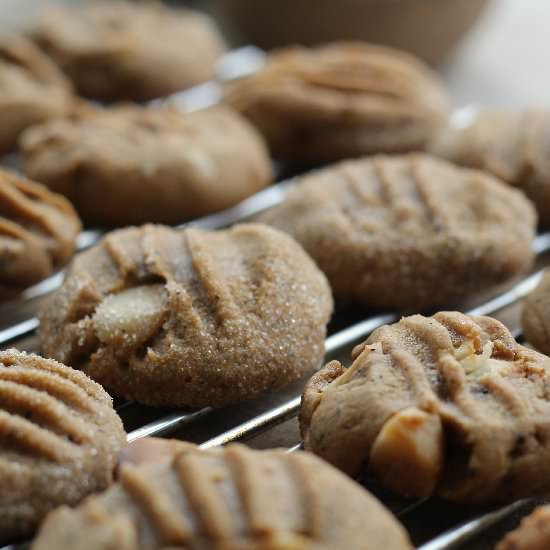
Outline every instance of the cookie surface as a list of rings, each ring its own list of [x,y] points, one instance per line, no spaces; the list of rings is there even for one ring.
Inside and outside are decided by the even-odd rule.
[[[160,463],[141,466],[122,466],[118,483],[101,495],[90,498],[74,510],[63,508],[50,515],[33,545],[32,550],[51,550],[55,548],[93,549],[150,550],[170,547],[215,549],[232,548],[255,550],[289,549],[296,550],[377,550],[383,547],[389,550],[406,550],[412,548],[405,531],[384,507],[365,490],[319,459],[305,452],[287,453],[283,450],[253,451],[242,446],[232,445],[223,449],[203,450],[189,448]]]
[[[48,512],[63,504],[74,505],[90,493],[105,489],[112,481],[118,453],[126,441],[121,421],[113,409],[111,399],[101,387],[81,373],[54,361],[12,350],[0,351],[0,485],[2,489],[0,499],[0,541],[30,535]]]
[[[546,354],[550,354],[550,272],[546,272],[539,284],[525,299],[522,314],[522,323],[525,339],[542,352]]]
[[[481,110],[470,125],[460,128],[449,127],[437,133],[429,148],[432,153],[459,164],[488,171],[504,181],[522,190],[535,203],[541,224],[546,225],[550,224],[550,112],[539,110],[520,112]]]
[[[221,107],[186,115],[167,108],[152,109],[135,106],[126,106],[103,110],[86,110],[70,118],[54,121],[28,130],[22,137],[21,144],[25,172],[71,200],[86,222],[111,226],[152,222],[175,223],[230,207],[267,185],[272,179],[271,163],[261,136],[246,120],[236,113]]]
[[[451,102],[442,84],[435,73],[420,61],[405,53],[379,46],[357,43],[337,43],[310,49],[294,47],[271,53],[263,69],[252,75],[226,85],[225,101],[249,118],[264,134],[275,156],[285,159],[312,162],[325,162],[375,153],[400,152],[420,149],[445,119]]]
[[[70,83],[53,63],[29,41],[21,36],[10,35],[0,37],[0,116],[2,123],[0,130],[0,154],[16,150],[18,137],[23,130],[29,126],[57,116],[63,116],[72,108],[74,100]]]
[[[550,506],[546,505],[537,508],[527,517],[522,520],[518,528],[507,534],[501,542],[497,545],[496,550],[547,550],[550,546]]]
[[[340,163],[301,178],[291,190],[282,204],[259,216],[259,220],[291,234],[308,252],[327,276],[337,300],[360,302],[373,307],[396,308],[420,308],[445,303],[510,279],[526,270],[532,261],[531,241],[534,236],[535,214],[530,202],[519,192],[481,172],[458,168],[450,164],[425,155],[374,157]]]
[[[66,263],[74,252],[76,239],[81,227],[78,217],[70,203],[63,197],[53,193],[43,186],[20,177],[6,170],[0,169],[0,297],[8,297],[41,280]]]
[[[53,59],[72,81],[80,94],[89,97],[104,100],[144,100],[159,97],[197,84],[213,77],[215,72],[215,63],[224,50],[223,40],[211,20],[206,16],[190,10],[171,10],[160,3],[138,4],[104,1],[91,3],[87,7],[49,9],[34,25],[30,34],[40,47]]]
[[[44,353],[81,369],[115,395],[157,406],[219,406],[249,398],[269,389],[275,389],[297,379],[317,366],[323,357],[326,325],[332,310],[332,299],[326,279],[297,243],[287,236],[265,226],[249,224],[218,232],[208,232],[195,229],[176,230],[160,226],[147,226],[112,232],[95,247],[76,257],[62,287],[54,296],[42,315],[40,334]]]
[[[418,315],[403,318],[399,323],[379,328],[362,344],[354,349],[352,366],[346,369],[335,360],[316,373],[305,387],[300,420],[305,447],[352,475],[367,473],[398,494],[419,497],[437,495],[461,503],[479,503],[491,501],[509,501],[547,491],[550,485],[550,399],[547,389],[550,379],[550,359],[517,343],[507,329],[499,321],[486,317],[470,317],[457,312],[441,312],[429,318]]]

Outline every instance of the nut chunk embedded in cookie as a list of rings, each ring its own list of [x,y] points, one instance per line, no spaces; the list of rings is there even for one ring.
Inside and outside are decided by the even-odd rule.
[[[152,550],[165,548],[279,550],[411,550],[412,546],[404,529],[386,509],[364,489],[318,458],[305,452],[289,453],[283,450],[253,451],[237,444],[222,449],[202,450],[190,446],[167,453],[166,460],[136,466],[122,465],[119,482],[102,494],[88,499],[73,511],[65,507],[49,515],[33,545],[32,550],[83,549]]]
[[[547,390],[550,383],[550,359],[517,343],[507,329],[499,322],[488,317],[474,317],[455,312],[441,312],[429,318],[418,315],[403,318],[399,323],[379,328],[362,344],[354,349],[352,366],[346,369],[336,362],[330,363],[312,378],[305,388],[300,419],[305,447],[352,475],[364,473],[374,476],[384,485],[398,494],[419,497],[438,495],[453,501],[475,503],[512,500],[544,492],[550,488],[550,396]]]
[[[308,252],[327,276],[337,300],[365,303],[371,307],[390,308],[423,308],[446,304],[507,281],[527,271],[533,259],[532,242],[535,233],[536,217],[532,204],[520,192],[491,176],[479,171],[460,168],[449,163],[423,154],[378,156],[343,162],[301,177],[282,203],[259,216],[258,220],[291,234]]]
[[[0,542],[31,535],[48,512],[62,505],[74,505],[91,493],[105,489],[112,482],[119,452],[126,440],[122,424],[112,406],[112,400],[100,386],[81,373],[54,361],[12,350],[0,351]]]
[[[76,244],[76,239],[81,228],[80,220],[70,203],[63,197],[51,192],[43,186],[20,177],[6,170],[0,169],[0,297],[10,297],[46,277],[66,263],[73,254]]]
[[[288,236],[271,228],[257,224],[242,224],[223,231],[210,232],[191,228],[180,230],[151,225],[112,232],[93,248],[76,257],[64,282],[42,314],[40,333],[44,354],[81,369],[115,395],[157,406],[219,406],[256,396],[262,392],[279,388],[311,372],[323,359],[326,326],[332,310],[330,289],[324,276],[297,243]]]

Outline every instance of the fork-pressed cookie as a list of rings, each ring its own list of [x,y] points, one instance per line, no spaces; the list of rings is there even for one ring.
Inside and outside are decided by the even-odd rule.
[[[72,81],[80,95],[102,100],[146,100],[166,95],[189,87],[214,77],[216,63],[224,50],[223,40],[212,20],[205,15],[191,10],[170,9],[161,3],[136,3],[100,1],[90,3],[86,6],[51,8],[35,21],[29,33],[39,46],[53,59]]]
[[[332,300],[327,280],[299,245],[287,235],[262,225],[243,224],[227,230],[212,232],[190,228],[179,230],[151,225],[112,232],[93,248],[77,256],[71,265],[64,283],[41,314],[40,336],[44,353],[83,371],[113,394],[157,406],[219,406],[249,398],[296,380],[318,366],[323,357],[326,326],[332,310]]]
[[[541,224],[546,225],[550,224],[550,111],[532,109],[520,112],[489,110],[480,110],[470,124],[461,127],[450,125],[436,134],[429,148],[432,153],[458,164],[480,169],[490,172],[504,181],[520,189],[535,203]]]
[[[121,421],[113,409],[111,399],[101,387],[83,374],[55,361],[13,350],[0,351],[0,541],[26,536],[33,532],[47,513],[61,505],[74,505],[91,493],[105,489],[112,481],[119,451],[125,442],[125,435]]]
[[[309,253],[329,279],[336,299],[362,303],[375,307],[402,308],[420,308],[446,303],[511,279],[527,270],[533,258],[532,243],[537,219],[531,203],[518,191],[482,172],[456,167],[447,162],[420,154],[397,156],[377,156],[340,163],[301,177],[282,203],[258,217],[259,220],[291,234]]]
[[[35,47],[33,43],[19,35],[2,35],[0,39],[0,119],[2,123],[0,130],[0,154],[14,151],[17,147],[17,139],[21,132],[29,126],[51,118],[65,115],[72,109],[74,102],[71,85],[63,74],[48,57]]]
[[[168,108],[149,108],[128,105],[104,110],[87,108],[70,117],[33,127],[24,133],[20,143],[26,174],[69,198],[86,222],[111,226],[156,222],[163,223],[181,223],[190,218],[204,215],[230,207],[272,182],[272,166],[263,139],[247,120],[229,109],[220,107],[193,113],[184,113]]]
[[[6,170],[0,169],[0,298],[11,296],[46,277],[67,262],[74,252],[76,240],[81,227],[79,219],[73,208],[65,198],[51,192],[43,186],[20,177]]]
[[[450,106],[450,100],[439,77],[423,63],[409,54],[388,48],[364,43],[335,43],[314,48],[293,47],[270,53],[264,67],[256,73],[226,85],[224,100],[250,119],[264,134],[275,156],[285,159],[312,162],[324,162],[375,153],[402,152],[421,149],[445,120]]]
[[[513,500],[547,492],[550,487],[550,397],[547,390],[550,383],[550,358],[517,343],[506,327],[490,317],[475,317],[456,312],[440,312],[431,317],[416,315],[402,318],[397,324],[382,326],[352,352],[352,366],[346,369],[337,361],[331,362],[313,376],[304,389],[300,421],[305,447],[352,475],[363,474],[371,475],[397,494],[419,497],[438,495],[457,502],[472,503]]]
[[[288,453],[283,450],[253,451],[237,444],[222,449],[202,450],[188,446],[164,461],[140,466],[122,465],[119,482],[102,494],[88,499],[74,510],[63,507],[49,516],[32,546],[32,550],[52,550],[60,548],[83,549],[154,550],[164,548],[200,548],[211,550],[233,549],[262,550],[286,549],[299,550],[380,550],[410,550],[412,546],[404,529],[382,505],[364,489],[321,460],[305,452]]]

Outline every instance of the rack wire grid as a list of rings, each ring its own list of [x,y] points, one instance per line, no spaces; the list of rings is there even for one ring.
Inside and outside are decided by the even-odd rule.
[[[115,400],[115,407],[125,425],[129,442],[148,436],[169,436],[196,441],[203,449],[251,439],[295,417],[300,408],[300,395],[305,379],[275,394],[220,410],[210,408],[174,411],[149,408],[134,402]],[[496,509],[461,509],[435,499],[411,500],[395,498],[365,481],[365,485],[378,496],[409,530],[418,550],[447,550],[455,548],[473,548],[474,542],[496,528],[498,533],[490,535],[493,539],[503,535],[502,521],[524,515],[539,501],[535,499],[522,500]],[[14,347],[37,352],[36,330],[39,322],[35,314],[44,298],[62,284],[63,273],[59,272],[27,290],[16,300],[0,305],[0,348]],[[168,101],[185,110],[195,110],[215,104],[220,99],[220,81],[235,78],[256,70],[263,63],[264,53],[254,47],[245,47],[231,52],[221,61],[218,79],[155,102]],[[348,358],[352,347],[366,338],[379,326],[397,321],[405,312],[377,313],[364,318],[365,310],[337,310],[329,328],[329,335],[325,341],[325,359]],[[455,308],[474,315],[494,315],[522,300],[539,282],[545,265],[549,264],[550,232],[537,235],[533,245],[537,256],[536,268],[532,273],[500,292],[475,304],[451,304]],[[219,229],[249,220],[259,213],[281,202],[295,179],[291,178],[273,185],[226,211],[191,221],[178,227],[190,225],[206,229]],[[97,242],[104,233],[100,230],[85,230],[79,236],[77,248],[83,250]],[[467,124],[476,110],[475,105],[456,111],[453,118],[455,124]],[[0,550],[23,550],[27,543],[4,546]],[[522,342],[523,336],[520,330],[512,330],[514,336]],[[301,448],[301,441],[287,450],[293,452]],[[487,543],[481,542],[475,548],[488,548]]]

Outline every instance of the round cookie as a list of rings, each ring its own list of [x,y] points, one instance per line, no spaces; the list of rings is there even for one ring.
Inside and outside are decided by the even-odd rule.
[[[53,63],[29,41],[22,36],[12,35],[0,36],[0,119],[2,123],[0,130],[0,154],[16,150],[18,136],[27,127],[51,118],[67,114],[73,106],[74,100],[70,83]]]
[[[143,3],[139,5],[125,2],[110,2],[102,1],[72,9],[65,7],[52,8],[36,21],[31,31],[32,38],[59,66],[73,82],[79,93],[87,97],[103,100],[146,100],[166,95],[197,84],[214,77],[216,62],[224,50],[223,40],[213,22],[205,15],[189,10],[175,10],[167,8],[160,3]]]
[[[0,298],[13,295],[48,276],[68,261],[74,252],[76,239],[81,228],[80,222],[76,213],[68,201],[63,197],[53,193],[41,185],[22,178],[8,171],[0,169]]]
[[[145,550],[161,548],[181,548],[273,550],[286,548],[294,550],[380,550],[410,550],[412,546],[404,529],[382,505],[365,490],[319,459],[305,452],[288,453],[283,450],[254,451],[242,446],[232,445],[221,449],[201,450],[189,446],[160,462],[138,466],[122,465],[119,482],[102,494],[88,499],[74,510],[64,507],[49,516],[32,546],[32,550],[50,550],[54,548],[116,548],[122,550]]]
[[[550,354],[550,272],[546,272],[538,285],[525,299],[522,314],[522,323],[525,339],[542,352],[546,354]]]
[[[271,163],[262,138],[246,120],[236,113],[222,107],[186,114],[167,108],[150,109],[137,106],[124,106],[105,110],[87,109],[72,117],[53,121],[30,129],[22,135],[21,146],[26,174],[70,198],[86,223],[113,226],[150,222],[175,223],[230,207],[272,182]]]
[[[324,162],[376,153],[402,152],[421,149],[447,117],[450,103],[446,90],[436,74],[419,60],[403,52],[384,47],[361,43],[336,43],[314,48],[292,47],[270,54],[264,68],[256,73],[227,85],[224,100],[250,119],[265,136],[275,156],[283,159],[310,162]]]
[[[531,514],[522,520],[520,525],[514,530],[508,533],[497,546],[495,550],[547,550],[550,546],[550,505],[538,506]]]
[[[47,513],[61,505],[75,505],[87,495],[104,489],[112,482],[118,454],[125,442],[125,435],[121,421],[113,409],[111,399],[101,387],[81,373],[54,361],[14,350],[0,351],[0,485],[2,489],[0,497],[0,542],[30,535],[38,526]]]
[[[327,280],[297,243],[282,233],[262,225],[245,224],[223,231],[211,232],[188,228],[180,231],[158,225],[113,231],[96,246],[75,258],[64,282],[42,314],[40,333],[44,353],[82,370],[113,394],[155,406],[180,407],[223,406],[282,386],[296,380],[316,367],[323,358],[326,326],[332,310],[332,300]]]
[[[302,177],[290,191],[285,201],[262,215],[257,219],[291,234],[314,259],[330,281],[336,299],[363,303],[373,307],[388,308],[423,308],[451,301],[510,279],[527,270],[533,258],[531,247],[535,226],[535,214],[529,201],[518,191],[481,172],[461,168],[425,155],[416,154],[390,157],[380,156],[344,162]]]
[[[539,110],[520,112],[481,110],[471,124],[464,127],[449,126],[437,134],[429,148],[431,153],[461,165],[481,169],[493,174],[508,183],[522,190],[535,203],[541,224],[546,225],[550,224],[550,112]]]
[[[352,475],[367,473],[398,494],[417,497],[436,495],[462,503],[483,503],[493,501],[510,501],[548,491],[550,484],[550,399],[546,390],[550,381],[550,359],[517,343],[507,329],[499,321],[486,317],[474,317],[455,312],[440,312],[429,318],[417,315],[402,318],[400,322],[377,329],[365,342],[354,349],[352,366],[346,369],[336,361],[331,362],[313,376],[304,389],[300,421],[305,447]]]

